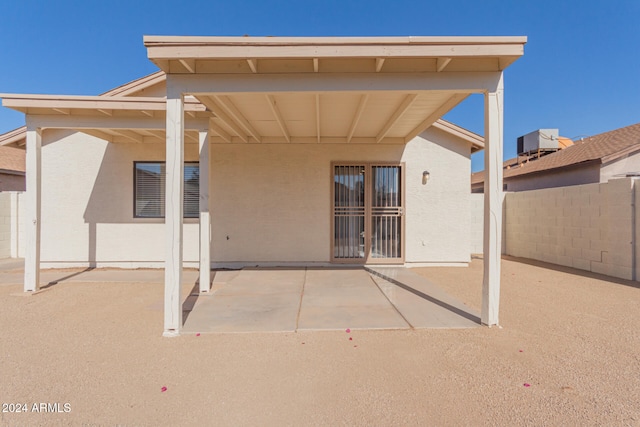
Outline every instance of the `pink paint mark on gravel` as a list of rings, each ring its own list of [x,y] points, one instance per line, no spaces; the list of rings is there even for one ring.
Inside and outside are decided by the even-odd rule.
[[[198,337],[202,334],[198,333],[197,332],[196,337]]]
[[[345,332],[348,333],[352,332],[351,331],[348,327]]]
[[[349,340],[351,341],[354,339],[351,337],[349,337]]]
[[[520,349],[519,352],[522,353],[523,351],[524,350]]]
[[[527,388],[531,386],[529,383],[524,383],[523,386]]]
[[[167,387],[163,386],[161,389],[161,392],[166,392],[167,391]]]

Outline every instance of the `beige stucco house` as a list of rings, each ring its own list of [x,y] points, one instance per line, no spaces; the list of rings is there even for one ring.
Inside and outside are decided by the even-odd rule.
[[[4,145],[27,145],[27,246],[25,254],[25,292],[39,290],[39,268],[72,266],[165,267],[165,335],[176,335],[181,329],[180,285],[183,266],[200,267],[200,292],[209,292],[210,267],[368,264],[419,265],[466,264],[470,261],[469,198],[470,154],[485,147],[487,169],[494,172],[486,187],[485,272],[482,322],[496,325],[499,292],[500,222],[501,188],[503,69],[522,55],[526,37],[290,38],[145,37],[149,58],[163,70],[96,97],[2,94],[4,106],[26,113],[26,130],[0,141]],[[472,93],[485,93],[486,130],[483,138],[440,118]]]

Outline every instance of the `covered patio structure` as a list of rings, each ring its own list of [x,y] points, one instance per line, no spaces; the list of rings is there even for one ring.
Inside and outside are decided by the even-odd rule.
[[[196,139],[199,145],[200,213],[200,292],[209,293],[211,258],[211,219],[209,211],[210,144],[406,144],[431,126],[443,126],[439,119],[471,94],[484,94],[485,154],[484,270],[481,321],[488,326],[497,325],[500,288],[500,257],[502,220],[503,70],[523,54],[526,37],[267,38],[223,37],[168,37],[148,36],[143,39],[150,60],[166,73],[166,100],[137,98],[55,97],[24,95],[3,95],[3,105],[25,112],[27,117],[27,247],[25,259],[25,292],[36,292],[39,288],[41,130],[51,128],[75,129],[107,140],[143,141],[150,138],[162,138],[166,141],[165,275],[164,336],[178,336],[183,325],[181,299],[183,259],[184,138]]]

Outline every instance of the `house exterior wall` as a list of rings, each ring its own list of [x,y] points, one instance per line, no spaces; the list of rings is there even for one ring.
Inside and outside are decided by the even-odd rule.
[[[573,168],[566,168],[559,170],[553,170],[510,178],[504,181],[507,185],[506,191],[513,192],[534,190],[544,188],[553,188],[602,182],[600,180],[600,165],[594,163]]]
[[[11,255],[11,218],[12,206],[11,194],[6,192],[0,192],[0,259],[5,258],[9,258]]]
[[[440,130],[430,129],[406,145],[316,144],[211,144],[210,207],[212,218],[212,266],[249,265],[325,264],[330,263],[332,162],[396,162],[405,164],[406,184],[406,205],[405,260],[407,264],[438,263],[465,263],[470,260],[468,228],[459,226],[469,222],[470,145]],[[45,130],[42,154],[42,266],[85,265],[128,267],[160,267],[164,264],[165,228],[163,219],[133,218],[133,161],[164,161],[165,145],[157,143],[126,144],[111,143],[80,133]],[[184,219],[184,259],[186,265],[196,266],[198,261],[198,219]],[[198,161],[197,145],[187,143],[185,147],[185,161]],[[422,172],[427,169],[432,177],[426,185],[422,185]]]
[[[15,258],[24,256],[24,233],[23,229],[24,213],[23,192],[0,192],[0,259],[5,258]]]
[[[89,265],[127,267],[159,267],[164,259],[165,232],[164,219],[133,218],[133,161],[163,161],[165,157],[164,145],[151,143],[127,144],[110,143],[82,133],[45,130],[43,138],[42,159],[42,192],[41,259],[43,267],[71,265],[84,266]],[[184,234],[184,261],[196,265],[198,258],[198,228],[197,219],[185,219]],[[185,161],[197,161],[197,145],[185,144]]]
[[[613,178],[630,173],[640,173],[640,152],[630,155],[602,165],[600,172],[600,182],[606,182]]]
[[[475,193],[470,195],[470,254],[479,254],[483,253],[484,219],[484,194],[477,194]]]

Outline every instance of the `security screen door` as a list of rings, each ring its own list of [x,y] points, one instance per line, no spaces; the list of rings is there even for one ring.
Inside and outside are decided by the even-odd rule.
[[[333,229],[332,258],[333,262],[356,263],[402,263],[404,259],[403,236],[403,186],[402,165],[390,165],[361,163],[363,164],[333,164]]]

